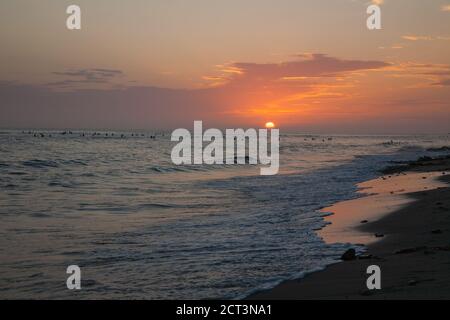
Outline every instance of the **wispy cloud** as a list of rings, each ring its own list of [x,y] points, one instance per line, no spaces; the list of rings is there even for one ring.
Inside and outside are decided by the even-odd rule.
[[[427,88],[435,86],[439,86],[448,85],[448,79],[450,76],[450,65],[446,64],[427,64],[411,62],[404,62],[392,66],[385,69],[386,75],[398,79],[402,78],[406,80],[409,79],[409,83],[408,88]]]
[[[442,40],[446,41],[450,40],[450,36],[438,36],[420,35],[405,35],[401,37],[403,38],[403,39],[411,41],[429,41]]]
[[[402,37],[403,39],[411,41],[416,41],[423,40],[427,41],[428,40],[432,40],[432,38],[428,36],[424,36],[410,35],[406,35]]]
[[[64,77],[65,79],[47,83],[48,86],[55,87],[62,87],[66,88],[76,86],[90,84],[88,85],[97,84],[106,84],[110,83],[113,78],[117,78],[122,76],[125,74],[120,70],[111,69],[95,68],[90,69],[83,69],[69,70],[61,72],[52,72],[52,74],[60,77]]]

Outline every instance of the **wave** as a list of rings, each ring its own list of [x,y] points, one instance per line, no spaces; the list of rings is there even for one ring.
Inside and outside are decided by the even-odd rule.
[[[198,203],[200,204],[184,204],[164,203],[145,203],[147,204],[142,204],[137,206],[137,209],[148,209],[155,208],[170,209],[175,208],[192,209],[205,208],[213,206],[209,204]]]
[[[7,173],[11,175],[16,175],[20,176],[28,174],[25,172],[16,171],[12,171]]]
[[[68,165],[79,165],[85,166],[89,165],[85,162],[80,160],[63,160],[59,162],[63,163],[61,164]]]
[[[24,166],[36,168],[41,168],[52,167],[54,168],[59,167],[58,163],[54,161],[50,160],[46,160],[32,159],[34,160],[29,160],[22,162],[23,167]]]
[[[422,146],[416,145],[406,145],[401,147],[397,150],[401,152],[404,151],[408,152],[409,151],[413,151],[420,152],[425,150]]]
[[[208,171],[215,167],[213,166],[192,165],[190,166],[153,166],[149,168],[148,169],[153,172],[160,173],[165,173],[186,172],[191,172]]]
[[[27,160],[22,162],[22,165],[27,167],[40,168],[57,168],[61,166],[61,165],[66,166],[87,166],[88,164],[84,161],[79,160],[75,159],[61,160],[49,160],[33,159],[31,160]]]
[[[190,171],[189,169],[182,167],[172,167],[156,166],[152,166],[154,167],[150,167],[149,170],[154,172],[161,173],[180,172],[186,172]]]

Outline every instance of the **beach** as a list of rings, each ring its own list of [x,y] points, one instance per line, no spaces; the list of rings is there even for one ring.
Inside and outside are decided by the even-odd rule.
[[[286,281],[272,289],[251,295],[247,299],[432,299],[448,299],[450,295],[450,189],[447,185],[450,181],[450,156],[433,159],[427,157],[405,164],[386,168],[379,178],[358,185],[367,196],[356,199],[341,202],[322,210],[334,212],[325,219],[331,224],[317,232],[326,242],[349,241],[355,244],[356,248],[366,248],[362,254],[358,249],[356,256],[331,265],[320,271],[312,273],[301,279]],[[366,281],[369,276],[366,272],[369,265],[378,265],[381,271],[381,290],[367,290]]]

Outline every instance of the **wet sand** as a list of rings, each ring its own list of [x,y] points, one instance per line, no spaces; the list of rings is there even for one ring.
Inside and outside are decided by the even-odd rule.
[[[330,266],[324,270],[310,274],[303,279],[287,281],[270,290],[251,295],[248,299],[450,299],[450,189],[447,185],[450,181],[450,157],[432,160],[426,159],[397,167],[388,168],[382,177],[359,185],[362,193],[370,195],[364,197],[339,203],[322,211],[335,213],[325,219],[332,223],[317,233],[327,242],[347,242],[366,245],[367,253],[350,261],[343,261]],[[366,270],[369,265],[378,265],[381,269],[381,290],[368,290],[366,286],[367,275]]]

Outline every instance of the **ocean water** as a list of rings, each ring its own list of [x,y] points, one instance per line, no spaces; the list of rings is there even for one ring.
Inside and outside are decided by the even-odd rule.
[[[0,136],[0,298],[93,299],[176,299],[241,298],[252,292],[273,286],[283,280],[299,277],[336,261],[352,243],[325,244],[314,231],[325,226],[319,209],[341,200],[356,197],[355,184],[376,176],[378,170],[395,161],[411,160],[424,155],[438,155],[426,148],[449,145],[449,136],[329,136],[294,134],[282,134],[280,153],[281,162],[280,173],[275,176],[260,176],[258,167],[249,165],[209,166],[174,166],[170,159],[171,147],[170,136],[148,132],[107,132],[97,133],[76,131],[64,135],[59,132],[45,131],[43,137],[27,131],[1,131]],[[66,285],[66,268],[74,263],[82,269],[82,290],[67,290]]]

